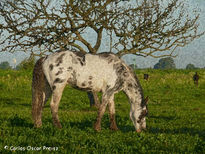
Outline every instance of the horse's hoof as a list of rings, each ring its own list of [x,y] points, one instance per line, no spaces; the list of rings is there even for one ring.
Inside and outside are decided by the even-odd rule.
[[[136,130],[137,133],[141,133],[141,130],[139,129]]]
[[[100,132],[101,130],[101,128],[95,128],[94,127],[95,131]]]
[[[101,131],[101,127],[96,125],[94,127],[95,131],[100,132]]]
[[[60,129],[62,128],[62,125],[60,124],[56,127]]]
[[[114,131],[118,131],[119,129],[115,126],[116,127],[111,126],[110,129]]]
[[[56,128],[61,129],[62,129],[62,126],[59,126]]]
[[[38,124],[34,124],[35,129],[36,128],[40,128],[42,125],[42,123],[36,123]]]
[[[59,122],[58,124],[54,124],[55,127],[59,129],[63,128],[62,127],[62,126]]]

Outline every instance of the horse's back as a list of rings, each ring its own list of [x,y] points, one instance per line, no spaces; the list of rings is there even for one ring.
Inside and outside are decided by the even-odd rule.
[[[120,63],[121,61],[117,56],[110,54],[101,54],[97,55],[89,54],[80,54],[77,52],[65,51],[61,51],[63,52],[57,52],[47,57],[43,64],[44,72],[51,87],[52,86],[57,83],[60,84],[67,83],[80,88],[84,89],[88,89],[98,91],[102,91],[108,86],[112,87],[115,83],[117,78],[116,72],[113,67],[115,63]]]

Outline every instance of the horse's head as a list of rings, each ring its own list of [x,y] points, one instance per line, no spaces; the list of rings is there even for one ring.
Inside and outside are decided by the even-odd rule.
[[[131,119],[134,125],[136,130],[138,133],[142,131],[144,129],[146,129],[146,117],[148,113],[147,102],[148,104],[148,97],[145,98],[147,99],[141,100],[141,104],[140,108],[136,106],[134,105],[136,104],[131,105],[130,116]]]

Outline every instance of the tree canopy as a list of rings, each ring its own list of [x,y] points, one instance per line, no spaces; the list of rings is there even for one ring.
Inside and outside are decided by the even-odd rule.
[[[9,63],[10,62],[5,61],[3,62],[1,62],[0,65],[0,69],[5,69],[3,70],[10,69],[11,69],[11,67]]]
[[[194,66],[196,65],[189,63],[191,64],[187,64],[186,69],[195,69],[198,68]]]
[[[154,69],[172,69],[176,68],[173,58],[169,57],[165,58],[161,58],[159,61],[159,62],[154,65]]]
[[[186,7],[182,0],[154,0],[150,1],[146,0],[127,1],[117,0],[60,0],[20,0],[16,1],[12,0],[5,0],[1,2],[0,17],[0,40],[1,50],[4,51],[14,52],[18,50],[29,51],[36,55],[41,55],[47,52],[54,52],[60,49],[68,49],[73,48],[83,52],[98,53],[103,39],[106,39],[110,44],[106,47],[107,51],[116,53],[120,56],[127,54],[132,54],[145,57],[148,56],[157,57],[170,56],[174,56],[174,52],[177,47],[185,45],[204,34],[204,32],[199,33],[198,28],[199,24],[197,23],[200,14],[193,10],[192,16],[186,11]],[[85,37],[86,33],[91,31],[95,34],[91,36],[94,41],[92,42]]]

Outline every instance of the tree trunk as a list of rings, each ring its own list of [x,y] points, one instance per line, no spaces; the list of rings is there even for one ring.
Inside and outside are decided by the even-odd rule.
[[[89,100],[90,100],[90,107],[94,106],[98,108],[100,104],[100,102],[98,96],[96,92],[87,92]]]

